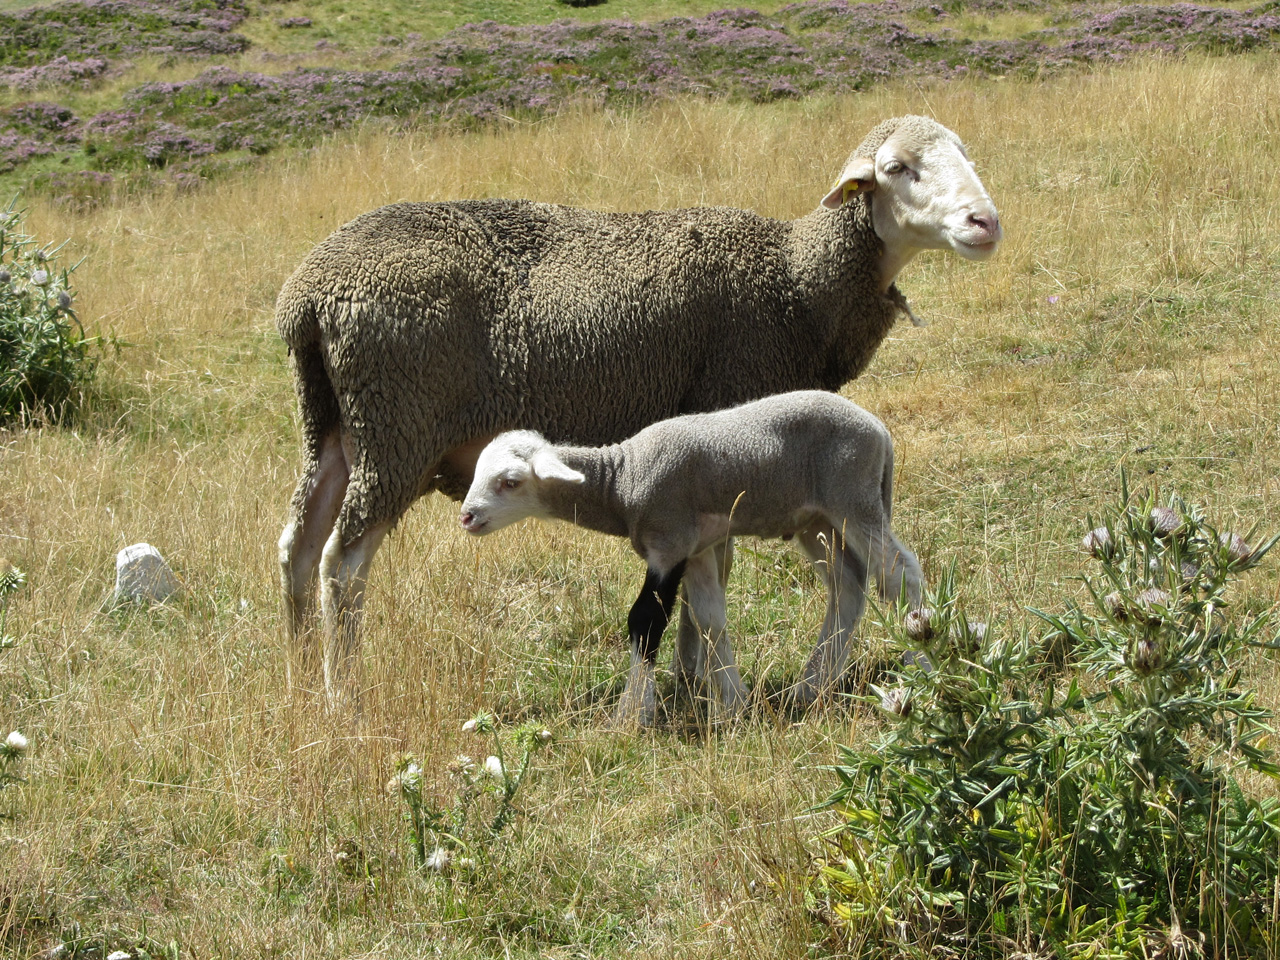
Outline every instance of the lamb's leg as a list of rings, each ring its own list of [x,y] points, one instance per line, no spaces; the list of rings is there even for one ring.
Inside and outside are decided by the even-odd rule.
[[[797,536],[798,544],[828,585],[827,611],[818,641],[805,667],[795,693],[798,702],[807,705],[829,690],[842,673],[847,661],[849,640],[865,609],[868,579],[867,544],[865,534],[851,529],[847,540],[827,522],[818,522],[804,529]]]
[[[703,634],[691,618],[688,588],[684,585],[681,592],[685,601],[682,606],[672,665],[672,671],[675,678],[677,696],[691,696],[707,680],[706,671],[708,660],[708,653]],[[733,542],[731,537],[711,548],[715,572],[722,593],[726,586],[733,559]]]
[[[344,526],[340,515],[339,522],[326,543],[320,563],[321,599],[324,634],[324,678],[327,697],[331,708],[342,709],[349,703],[357,714],[360,710],[358,658],[360,646],[359,627],[368,573],[374,554],[393,524],[389,521],[370,525],[348,540],[344,540]]]
[[[874,563],[881,599],[895,604],[904,593],[912,607],[920,607],[923,587],[923,573],[917,557],[885,527],[872,537],[872,555],[879,557]]]
[[[287,675],[289,687],[310,687],[318,681],[321,663],[320,646],[314,623],[315,577],[325,543],[333,528],[348,484],[349,472],[338,435],[335,431],[324,438],[315,455],[311,456],[294,494],[290,517],[279,540],[279,561],[281,566],[283,609],[289,652]]]
[[[685,562],[681,561],[665,574],[650,566],[641,591],[629,613],[628,627],[631,644],[631,664],[626,687],[614,714],[615,723],[620,726],[651,726],[656,718],[655,663],[661,637],[667,626],[685,568]]]
[[[727,632],[727,609],[724,586],[716,550],[710,548],[687,562],[684,579],[685,597],[693,620],[706,647],[706,664],[707,678],[716,692],[721,710],[728,716],[739,714],[747,702],[747,691],[741,679]]]

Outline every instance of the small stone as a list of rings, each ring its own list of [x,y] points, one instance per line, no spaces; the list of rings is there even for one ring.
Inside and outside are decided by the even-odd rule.
[[[122,549],[117,556],[117,575],[115,593],[117,600],[148,600],[162,602],[179,592],[181,588],[179,581],[156,548],[146,543],[139,543]]]

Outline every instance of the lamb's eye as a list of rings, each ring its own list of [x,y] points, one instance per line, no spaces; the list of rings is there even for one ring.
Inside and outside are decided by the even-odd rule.
[[[502,481],[502,486],[507,489],[516,489],[520,484],[520,480],[512,478],[507,478]]]
[[[904,170],[904,165],[901,161],[895,160],[889,160],[884,166],[884,173],[892,175],[900,173]]]

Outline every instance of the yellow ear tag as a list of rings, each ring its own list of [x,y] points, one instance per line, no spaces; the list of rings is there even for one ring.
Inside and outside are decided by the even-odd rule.
[[[845,183],[843,187],[842,204],[847,203],[850,197],[859,190],[860,186],[858,181],[854,180],[850,180]]]

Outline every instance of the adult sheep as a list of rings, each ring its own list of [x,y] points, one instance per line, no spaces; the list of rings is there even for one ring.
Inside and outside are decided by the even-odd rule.
[[[656,421],[684,413],[713,410],[793,389],[836,390],[863,371],[900,313],[911,313],[893,281],[902,267],[923,249],[951,249],[972,260],[989,258],[1002,238],[997,212],[956,135],[929,118],[910,116],[884,121],[867,134],[813,214],[784,222],[730,207],[615,214],[525,201],[496,200],[393,204],[355,218],[318,245],[286,282],[277,301],[276,325],[291,354],[302,424],[304,464],[279,546],[292,671],[314,672],[317,656],[311,613],[319,569],[324,684],[331,701],[349,694],[363,595],[371,560],[386,534],[416,499],[434,489],[460,500],[469,488],[478,452],[498,433],[515,428],[534,429],[553,441],[595,446],[619,441]],[[674,659],[679,680],[700,661],[697,632],[683,611]]]

